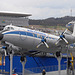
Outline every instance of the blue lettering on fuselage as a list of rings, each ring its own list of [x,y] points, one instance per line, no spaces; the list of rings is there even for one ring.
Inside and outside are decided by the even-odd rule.
[[[39,34],[46,36],[46,34],[42,32],[40,32],[28,29],[27,31],[34,33]]]

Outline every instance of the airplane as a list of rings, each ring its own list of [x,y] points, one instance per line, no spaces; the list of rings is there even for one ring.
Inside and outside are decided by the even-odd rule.
[[[73,21],[71,22],[70,22],[66,25],[68,29],[67,29],[63,32],[62,33],[60,36],[58,36],[46,33],[39,31],[26,28],[19,27],[12,25],[8,25],[4,27],[4,28],[0,33],[0,39],[1,43],[6,50],[7,53],[9,54],[9,53],[12,49],[14,53],[22,54],[22,55],[26,53],[24,52],[33,52],[31,51],[36,52],[41,52],[52,53],[56,53],[57,51],[61,51],[62,53],[66,53],[68,48],[68,45],[75,43],[75,22]]]

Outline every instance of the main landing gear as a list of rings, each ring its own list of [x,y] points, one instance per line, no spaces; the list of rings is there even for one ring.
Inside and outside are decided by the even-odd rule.
[[[62,64],[60,64],[62,57],[62,55],[60,51],[57,51],[55,55],[56,59],[57,57],[58,63],[58,72],[59,74],[57,75],[61,75],[61,72],[60,74],[61,70],[61,66],[60,65]]]
[[[22,75],[25,75],[25,69],[24,69],[26,62],[27,61],[26,56],[21,56],[20,61],[22,65]]]

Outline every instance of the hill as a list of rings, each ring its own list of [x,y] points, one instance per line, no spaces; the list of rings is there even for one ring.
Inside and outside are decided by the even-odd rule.
[[[69,22],[73,20],[74,22],[75,18],[75,17],[69,16],[64,16],[66,17],[56,18],[53,17],[49,18],[40,20],[36,20],[30,19],[29,21],[29,25],[42,25],[45,26],[43,25],[48,26],[60,26],[65,27],[65,25]]]

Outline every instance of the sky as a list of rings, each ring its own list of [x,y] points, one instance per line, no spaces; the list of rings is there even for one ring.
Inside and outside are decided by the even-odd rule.
[[[57,17],[71,16],[71,10],[72,12],[72,16],[75,16],[75,0],[0,0],[0,12],[16,12],[28,14],[32,14],[32,16],[28,18],[33,19],[44,19],[52,17],[58,18]]]

